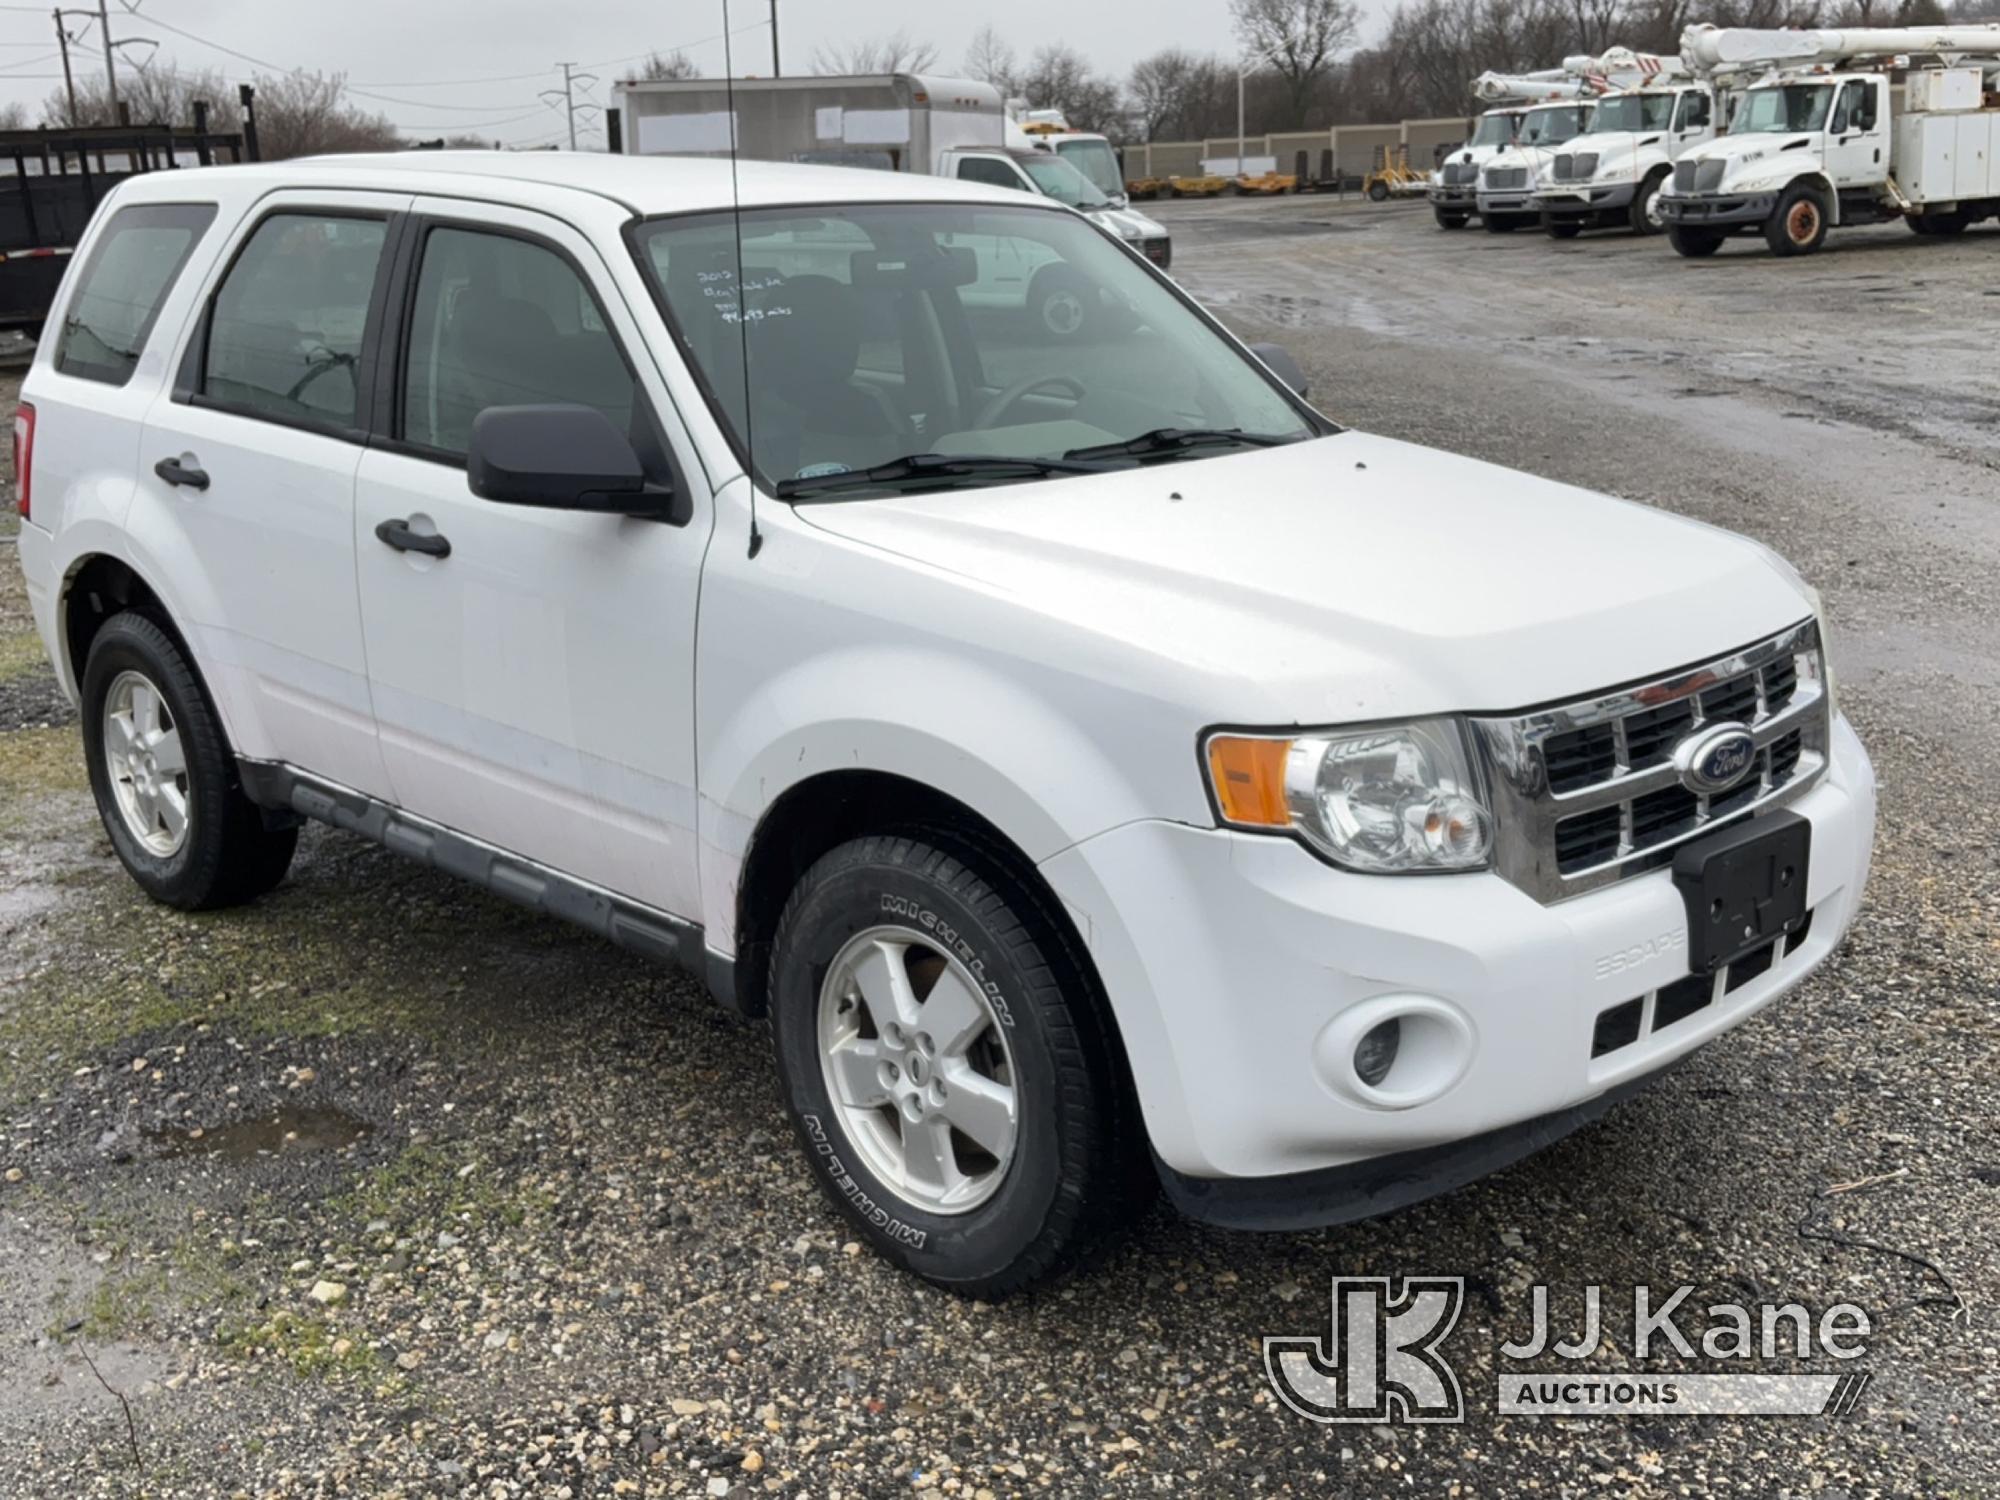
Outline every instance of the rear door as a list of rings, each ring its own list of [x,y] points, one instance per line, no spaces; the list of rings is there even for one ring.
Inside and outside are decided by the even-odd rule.
[[[395,800],[415,814],[677,915],[697,912],[693,698],[694,631],[700,564],[713,512],[705,485],[689,444],[636,322],[589,239],[568,224],[527,209],[420,199],[398,266],[399,339],[384,350],[376,416],[378,440],[361,461],[354,538],[373,698]],[[553,402],[595,406],[631,437],[656,479],[694,490],[689,524],[484,502],[469,491],[464,460],[472,420],[486,407]],[[410,535],[444,538],[448,556],[411,548]]]
[[[132,507],[132,531],[154,556],[182,555],[209,586],[181,600],[200,661],[232,703],[232,727],[242,753],[286,761],[371,795],[388,790],[373,723],[356,589],[353,535],[354,481],[364,447],[371,344],[381,323],[392,240],[409,197],[377,193],[287,191],[263,198],[238,227],[212,272],[171,386],[151,405],[136,466],[143,502]]]

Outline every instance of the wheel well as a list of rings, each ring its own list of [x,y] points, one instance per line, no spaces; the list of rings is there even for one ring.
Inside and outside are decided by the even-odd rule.
[[[193,660],[159,597],[134,570],[116,558],[101,554],[90,557],[70,578],[62,596],[61,615],[64,648],[74,681],[80,692],[91,643],[107,621],[125,610],[141,610],[173,638],[187,660]]]

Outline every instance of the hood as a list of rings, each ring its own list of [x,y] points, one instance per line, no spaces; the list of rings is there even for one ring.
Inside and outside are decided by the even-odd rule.
[[[1132,209],[1107,206],[1083,211],[1086,217],[1116,237],[1127,239],[1137,238],[1142,239],[1157,238],[1166,234],[1166,230],[1156,221]]]
[[[1817,137],[1808,132],[1758,132],[1749,134],[1717,137],[1685,153],[1681,160],[1710,161],[1719,160],[1735,164],[1770,161],[1782,155],[1797,156],[1808,154]]]
[[[1749,540],[1665,512],[1377,436],[1348,432],[1283,447],[1021,485],[798,507],[805,523],[959,579],[1001,611],[968,606],[954,627],[1025,641],[1059,641],[1080,670],[1190,704],[1207,722],[1306,723],[1458,711],[1500,711],[1577,696],[1726,652],[1810,615],[1812,606],[1766,550]]]

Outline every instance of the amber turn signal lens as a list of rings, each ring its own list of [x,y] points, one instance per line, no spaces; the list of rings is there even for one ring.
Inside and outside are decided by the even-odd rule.
[[[1207,752],[1212,785],[1224,820],[1237,825],[1279,828],[1288,827],[1291,821],[1285,794],[1285,768],[1292,742],[1283,739],[1219,736],[1210,739]]]

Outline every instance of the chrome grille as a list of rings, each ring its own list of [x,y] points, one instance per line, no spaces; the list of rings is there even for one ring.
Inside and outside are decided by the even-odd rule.
[[[1490,169],[1486,172],[1484,185],[1489,189],[1499,191],[1520,189],[1526,185],[1526,168],[1512,167]]]
[[[1575,175],[1575,158],[1570,155],[1565,154],[1554,157],[1551,166],[1551,178],[1555,181],[1571,181]]]
[[[1693,161],[1683,160],[1675,165],[1673,179],[1674,191],[1679,194],[1715,192],[1720,186],[1726,163],[1720,160]]]
[[[1496,868],[1504,877],[1543,902],[1560,900],[1657,867],[1671,848],[1720,821],[1791,801],[1822,775],[1828,754],[1829,722],[1817,627],[1810,621],[1718,660],[1584,700],[1512,716],[1482,716],[1471,719],[1491,783],[1497,825]],[[1752,769],[1739,784],[1711,797],[1685,787],[1673,752],[1693,731],[1723,722],[1744,725],[1757,746]]]
[[[1451,162],[1443,167],[1441,180],[1445,185],[1462,186],[1474,183],[1478,174],[1478,169],[1475,164],[1467,162]]]
[[[1673,185],[1676,193],[1686,194],[1694,191],[1697,162],[1684,160],[1674,166]]]
[[[1572,157],[1575,177],[1579,180],[1588,180],[1593,176],[1597,168],[1599,157],[1599,153],[1577,153]]]

